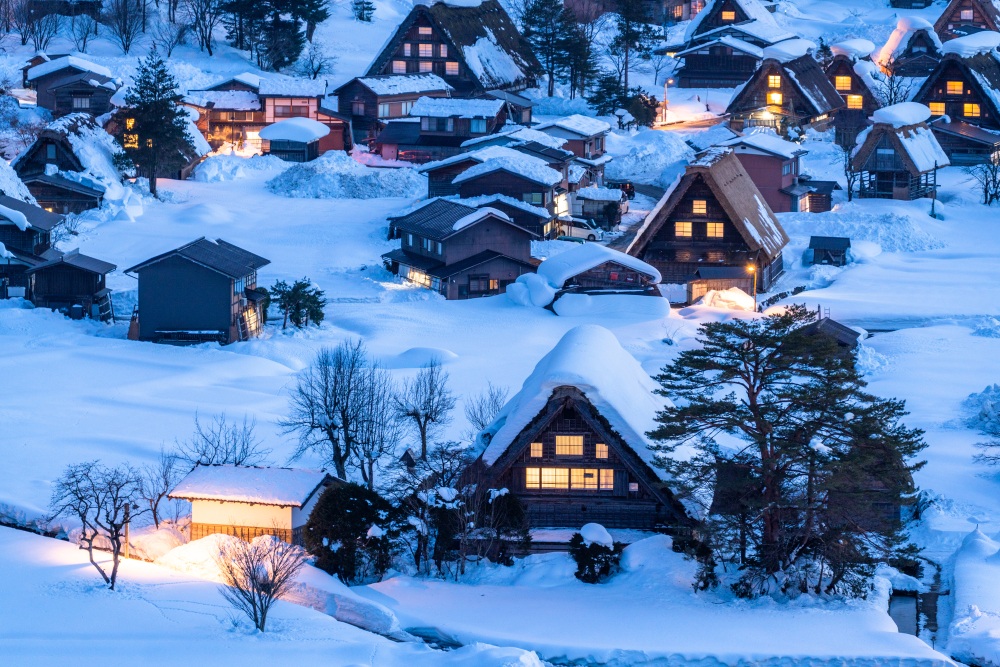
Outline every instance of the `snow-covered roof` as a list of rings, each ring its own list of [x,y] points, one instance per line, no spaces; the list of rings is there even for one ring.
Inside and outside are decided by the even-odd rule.
[[[777,24],[772,14],[757,0],[732,0],[732,3],[738,6],[746,16],[748,20],[740,25],[751,23],[760,23],[762,28],[777,35],[786,33]],[[705,19],[712,14],[716,4],[721,4],[722,0],[708,0],[703,8],[690,23],[686,29],[684,38],[685,42],[702,33],[701,26]]]
[[[323,97],[326,93],[326,82],[322,80],[316,80],[277,76],[260,79],[259,92],[260,96],[281,97],[308,97],[312,98]]]
[[[486,206],[478,209],[454,222],[452,226],[453,231],[458,231],[468,226],[476,223],[490,216],[494,216],[508,222],[513,222],[508,215],[497,209]]]
[[[231,91],[192,91],[184,97],[184,102],[202,107],[211,106],[216,109],[244,111],[256,111],[261,109],[260,100],[256,92],[235,90]]]
[[[608,132],[612,128],[609,124],[599,119],[578,114],[568,116],[536,125],[534,129],[538,131],[544,131],[553,128],[559,128],[581,136],[587,137]]]
[[[556,289],[561,289],[570,278],[608,262],[614,262],[647,276],[655,283],[661,282],[661,275],[657,269],[638,258],[596,243],[577,244],[572,248],[551,257],[542,262],[537,269],[537,274],[543,277]]]
[[[930,109],[926,105],[914,102],[905,102],[882,108],[874,111],[871,120],[876,123],[886,123],[898,128],[903,126],[919,124],[927,121],[931,115]]]
[[[88,72],[105,76],[109,78],[113,78],[112,72],[105,67],[76,56],[65,56],[60,58],[39,64],[28,70],[27,79],[31,81],[66,68],[74,68],[81,71]]]
[[[784,63],[794,60],[803,56],[816,49],[817,45],[813,42],[805,39],[798,38],[796,39],[789,39],[767,47],[763,51],[764,57],[774,59]]]
[[[461,144],[463,148],[470,147],[489,142],[501,142],[507,145],[517,145],[532,142],[539,143],[550,148],[561,149],[569,139],[555,136],[538,130],[509,123],[500,130],[490,135],[468,139]]]
[[[25,231],[29,228],[29,223],[25,214],[19,211],[0,204],[0,217],[13,223],[21,231]]]
[[[568,169],[568,182],[574,184],[578,183],[587,175],[588,171],[586,168],[576,164],[571,164]]]
[[[953,53],[962,57],[970,57],[979,54],[993,52],[1000,44],[1000,33],[992,31],[981,31],[947,41],[943,44],[942,53],[947,54]]]
[[[170,493],[169,497],[193,500],[212,500],[254,504],[299,507],[303,506],[316,489],[328,479],[328,475],[324,470],[241,466],[229,465],[196,466]]]
[[[35,199],[9,163],[5,160],[0,160],[0,195],[4,195],[31,204],[37,204]]]
[[[576,193],[576,197],[582,199],[595,201],[620,202],[622,198],[622,190],[615,188],[599,187],[595,185],[591,185],[580,189]]]
[[[417,73],[416,74],[373,76],[358,78],[358,82],[365,86],[378,95],[390,96],[394,95],[409,94],[431,91],[450,91],[454,88],[435,73]]]
[[[258,89],[263,78],[258,75],[250,72],[244,72],[239,74],[229,77],[211,86],[211,88],[215,88],[231,82],[236,82]]]
[[[188,119],[185,126],[186,133],[197,157],[203,157],[214,151],[210,145],[196,125],[197,113],[195,109],[188,107],[182,107],[187,113]]]
[[[874,57],[881,65],[886,65],[899,56],[906,49],[911,37],[915,32],[924,31],[940,51],[942,44],[931,23],[919,17],[909,16],[899,19],[896,27],[890,35],[887,41]]]
[[[504,102],[498,99],[476,100],[468,99],[420,97],[414,104],[410,112],[411,117],[435,117],[446,118],[450,117],[467,118],[495,118],[504,107]]]
[[[542,160],[519,153],[515,156],[492,157],[467,169],[453,179],[453,183],[457,184],[497,171],[503,170],[534,182],[551,187],[562,181],[562,174],[550,167]]]
[[[730,35],[724,35],[713,40],[699,43],[676,54],[676,57],[681,57],[690,53],[709,48],[716,45],[720,45],[727,46],[733,49],[753,56],[759,59],[764,58],[764,50],[758,46],[737,38]]]
[[[544,408],[553,392],[559,387],[568,386],[578,389],[641,459],[652,466],[654,459],[646,433],[655,428],[655,415],[669,404],[669,400],[654,393],[658,387],[633,356],[627,353],[611,331],[596,325],[582,325],[572,329],[540,360],[519,391],[506,404],[495,419],[477,438],[477,445],[484,446],[482,460],[488,466],[493,465],[521,432]],[[662,478],[664,473],[654,468]]]
[[[880,90],[884,76],[883,72],[874,62],[867,60],[859,60],[853,63],[853,71],[859,77],[869,90],[875,93]]]
[[[270,141],[288,141],[306,143],[316,141],[329,134],[330,128],[326,125],[315,120],[303,117],[296,117],[282,120],[262,128],[259,133],[260,138]]]
[[[730,147],[745,145],[773,154],[790,159],[807,152],[797,144],[784,139],[768,128],[761,128],[744,136],[734,138],[718,143],[718,146]]]
[[[470,198],[457,200],[462,203],[477,207],[492,203],[502,203],[541,218],[551,218],[552,214],[548,210],[528,203],[510,196],[501,194],[491,194]]]
[[[427,163],[418,167],[418,171],[424,173],[450,165],[470,160],[482,163],[491,158],[505,157],[513,159],[523,158],[540,162],[546,164],[541,160],[525,154],[508,146],[488,146],[481,149],[470,151]]]
[[[860,38],[856,38],[840,41],[830,46],[831,50],[834,55],[844,55],[854,59],[868,57],[875,51],[875,44],[869,40]]]
[[[944,167],[950,164],[949,159],[932,131],[926,126],[897,130],[900,142],[909,157],[920,172],[926,172],[932,170],[936,167]]]
[[[515,59],[512,53],[500,47],[491,28],[485,27],[486,35],[478,38],[474,44],[461,47],[467,65],[476,77],[488,87],[500,87],[523,79],[525,75],[521,65]]]

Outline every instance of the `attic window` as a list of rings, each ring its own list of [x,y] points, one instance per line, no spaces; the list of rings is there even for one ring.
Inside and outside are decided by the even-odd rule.
[[[962,81],[946,81],[946,90],[947,94],[952,95],[961,95],[964,89],[964,85]]]
[[[688,238],[692,236],[692,222],[675,222],[675,237],[688,237]]]
[[[960,20],[965,21],[972,21],[974,18],[974,11],[971,9],[964,9],[960,11]]]
[[[706,214],[707,210],[707,200],[693,200],[692,209],[692,214],[698,214],[702,215]]]
[[[56,160],[56,148],[55,144],[49,143],[45,145],[46,153],[46,160]]]
[[[583,447],[584,437],[581,435],[555,435],[556,447],[556,456],[583,456]]]
[[[600,459],[606,459],[609,457],[609,453],[608,444],[598,443],[595,446],[595,458]]]
[[[768,88],[781,88],[781,79],[780,75],[768,75]]]
[[[721,12],[721,21],[735,21],[736,16],[735,15],[735,11],[731,10],[725,10]]]
[[[539,442],[532,442],[530,445],[530,452],[529,454],[531,458],[543,458],[543,443]]]
[[[710,238],[723,238],[724,234],[724,223],[718,222],[708,222],[706,225],[706,235]]]
[[[839,75],[835,77],[835,84],[836,90],[841,91],[850,91],[852,86],[851,76],[841,76]]]
[[[945,115],[945,104],[942,102],[930,102],[928,106],[929,106],[930,111],[933,116],[941,116]]]
[[[975,103],[967,103],[963,105],[963,116],[969,118],[979,118],[981,115],[981,108],[979,104]]]
[[[847,108],[853,110],[861,110],[863,107],[863,97],[860,95],[847,95]]]
[[[675,19],[681,19],[683,16],[683,5],[678,5],[673,8],[673,15]]]
[[[431,27],[423,26],[418,28],[418,34],[422,36],[432,36],[433,32]]]
[[[91,100],[89,96],[74,96],[72,99],[72,105],[74,110],[90,110],[90,102]]]
[[[427,43],[422,43],[418,45],[419,49],[419,57],[426,58],[433,57],[433,44]]]
[[[447,61],[445,65],[445,74],[448,76],[458,76],[459,72],[459,66],[458,62],[454,61]]]
[[[352,115],[361,116],[365,115],[365,105],[364,101],[352,101]]]

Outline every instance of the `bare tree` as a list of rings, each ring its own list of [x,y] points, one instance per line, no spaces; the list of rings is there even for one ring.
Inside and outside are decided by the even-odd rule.
[[[115,590],[122,551],[125,546],[126,525],[146,512],[137,502],[141,497],[141,473],[126,464],[114,468],[108,468],[95,461],[69,466],[56,483],[50,505],[53,519],[60,516],[68,516],[78,519],[82,525],[81,548],[86,549],[92,564],[98,571],[111,590]],[[93,553],[95,541],[100,538],[107,541],[112,555],[112,568],[109,572],[94,560]]]
[[[195,416],[195,431],[187,441],[177,443],[176,457],[192,469],[198,465],[215,465],[226,464],[247,466],[260,465],[266,463],[270,450],[262,447],[262,442],[255,434],[256,423],[254,419],[244,416],[241,422],[228,421],[226,414],[218,414],[210,423],[203,425],[198,415]]]
[[[982,450],[974,456],[974,461],[987,465],[1000,466],[1000,433],[996,433],[994,438],[988,441],[975,443],[975,447]]]
[[[12,96],[0,96],[0,127],[9,127],[8,139],[12,141],[7,147],[19,153],[35,142],[40,132],[46,127],[46,123],[34,115],[23,115],[17,103]]]
[[[25,46],[31,38],[34,24],[37,19],[37,15],[33,7],[32,0],[11,0],[10,13],[10,22],[20,35],[21,46]]]
[[[206,51],[209,56],[213,56],[213,37],[215,29],[220,25],[224,14],[223,8],[226,4],[221,0],[183,0],[182,9],[185,20],[190,24],[198,42],[200,49]]]
[[[402,437],[402,426],[393,404],[396,388],[390,373],[385,369],[374,363],[361,374],[359,395],[358,426],[356,439],[355,462],[367,487],[371,490],[375,490],[375,475],[386,458],[393,459]]]
[[[155,527],[159,529],[160,519],[160,505],[178,480],[178,461],[177,457],[161,450],[156,463],[145,466],[142,472],[140,496],[146,504],[154,522]]]
[[[128,54],[135,41],[143,31],[144,16],[142,6],[133,0],[106,0],[102,14],[103,22],[118,45],[124,53]]]
[[[94,18],[87,14],[81,14],[72,18],[70,29],[71,36],[76,50],[82,53],[86,53],[91,38],[97,34],[97,23]]]
[[[489,381],[487,388],[472,397],[465,403],[464,410],[466,418],[474,431],[473,436],[489,426],[494,420],[506,402],[510,392],[507,387],[494,385]]]
[[[225,543],[216,560],[224,585],[220,591],[223,597],[236,609],[247,615],[259,631],[264,632],[268,614],[275,601],[287,595],[293,586],[296,577],[304,562],[304,553],[301,548],[287,543],[273,536],[268,535],[255,538],[252,542],[234,539]]]
[[[185,23],[174,23],[160,17],[154,25],[151,31],[153,44],[168,58],[172,55],[173,50],[177,47],[185,43],[189,26]]]
[[[369,364],[367,352],[361,340],[343,342],[335,348],[322,348],[312,364],[300,374],[290,400],[289,415],[281,424],[285,434],[296,433],[299,439],[299,444],[292,458],[299,458],[310,450],[319,449],[341,478],[347,478],[347,467],[354,454],[359,426],[362,400],[361,390],[363,377]]]
[[[993,155],[985,162],[965,167],[963,171],[974,179],[979,187],[984,205],[991,205],[995,202],[1000,200],[1000,156]]]
[[[405,382],[401,390],[394,399],[398,413],[404,420],[409,420],[419,436],[421,447],[421,458],[425,458],[427,454],[429,432],[432,427],[445,425],[451,420],[450,414],[457,400],[447,386],[449,375],[443,368],[439,359],[435,359],[422,367],[414,380]]]
[[[336,56],[328,51],[324,46],[317,42],[310,42],[300,57],[296,65],[296,73],[303,77],[315,80],[319,78],[319,76],[332,73],[336,64],[337,60]]]
[[[31,25],[30,36],[33,48],[37,51],[45,51],[51,43],[52,39],[58,35],[61,29],[62,23],[62,16],[55,13],[47,13],[36,16]]]
[[[881,64],[881,73],[873,72],[872,77],[877,84],[873,92],[882,107],[889,106],[908,101],[910,96],[913,83],[913,79],[899,75],[894,56]]]

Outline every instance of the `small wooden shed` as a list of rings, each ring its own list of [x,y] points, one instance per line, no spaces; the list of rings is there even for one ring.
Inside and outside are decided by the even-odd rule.
[[[826,265],[843,266],[849,262],[850,238],[839,237],[811,236],[806,258],[804,263],[808,265],[816,265],[821,264]]]
[[[195,540],[214,534],[232,535],[248,541],[263,535],[273,535],[289,543],[302,545],[302,531],[319,497],[326,488],[341,481],[322,470],[228,465],[199,465],[180,481],[167,496],[172,499],[182,499],[191,502],[192,508],[190,540]]]
[[[303,117],[295,117],[279,121],[267,126],[260,130],[259,137],[266,142],[263,153],[273,155],[289,162],[306,162],[316,159],[320,153],[320,140],[330,133],[330,127],[318,121]]]
[[[29,268],[25,273],[30,276],[31,300],[35,306],[64,311],[74,318],[85,317],[107,321],[114,319],[110,290],[106,285],[106,275],[116,269],[115,265],[80,253],[76,248],[66,253],[50,250],[45,254],[52,257],[40,265]]]

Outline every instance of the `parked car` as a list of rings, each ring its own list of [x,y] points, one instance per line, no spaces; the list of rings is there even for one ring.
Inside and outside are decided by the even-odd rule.
[[[602,240],[604,232],[598,227],[592,219],[574,218],[564,219],[560,221],[563,236],[572,237],[591,241]]]
[[[635,189],[634,185],[630,180],[624,179],[605,179],[605,187],[613,189],[620,189],[626,196],[628,200],[633,200],[635,197]]]

